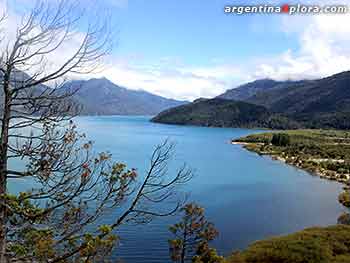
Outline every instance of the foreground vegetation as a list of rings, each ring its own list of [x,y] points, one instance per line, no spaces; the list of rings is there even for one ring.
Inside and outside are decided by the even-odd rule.
[[[345,224],[346,219],[349,223],[348,215],[344,214],[345,220],[338,225],[326,227],[319,227],[309,228],[299,232],[284,236],[274,237],[253,243],[245,250],[236,252],[226,258],[219,255],[215,249],[209,247],[209,243],[217,237],[218,233],[214,225],[206,220],[204,213],[204,209],[195,204],[187,204],[181,211],[183,214],[181,221],[169,228],[176,239],[169,240],[170,255],[173,262],[183,263],[187,262],[200,263],[341,263],[350,262],[350,226]]]
[[[323,228],[311,228],[289,235],[280,237],[276,237],[254,243],[245,250],[246,251],[236,253],[227,259],[227,263],[271,263],[275,262],[282,263],[341,263],[350,262],[350,226],[340,225]]]

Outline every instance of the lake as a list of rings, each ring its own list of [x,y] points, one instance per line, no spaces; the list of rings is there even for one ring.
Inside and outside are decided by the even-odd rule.
[[[214,223],[221,235],[212,244],[221,253],[226,255],[235,250],[243,248],[253,241],[272,236],[289,233],[311,226],[323,226],[335,224],[343,209],[337,201],[337,197],[342,188],[341,184],[321,179],[278,161],[249,152],[238,145],[229,144],[231,139],[257,132],[259,130],[216,128],[190,127],[150,123],[148,117],[107,116],[109,117],[77,117],[78,128],[95,142],[95,148],[100,151],[109,150],[113,155],[113,159],[127,163],[128,167],[137,168],[140,175],[146,170],[152,149],[167,138],[176,143],[176,152],[171,167],[177,167],[186,162],[195,172],[195,176],[184,189],[189,193],[189,200],[196,202],[205,208],[207,218]],[[121,239],[120,244],[113,254],[113,257],[132,263],[147,262],[169,262],[167,241],[171,236],[168,231],[168,226],[176,222],[176,217],[154,220],[150,225],[127,226],[117,232]],[[104,220],[111,221],[116,217],[110,212]]]

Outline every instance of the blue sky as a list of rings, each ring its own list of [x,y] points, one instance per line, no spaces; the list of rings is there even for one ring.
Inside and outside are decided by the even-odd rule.
[[[301,15],[291,16],[279,14],[275,15],[232,15],[223,13],[225,5],[256,4],[258,1],[213,0],[94,0],[80,0],[81,5],[87,7],[89,20],[102,18],[95,14],[97,10],[107,10],[111,15],[111,22],[117,43],[110,57],[106,59],[104,71],[87,77],[106,77],[117,84],[133,89],[143,89],[167,97],[191,100],[200,97],[212,97],[245,82],[260,78],[289,79],[316,78],[333,74],[350,68],[350,51],[348,45],[350,38],[349,15]],[[20,14],[23,7],[29,8],[34,0],[11,0],[10,8]],[[304,0],[302,4],[325,4],[324,0]],[[328,0],[327,4],[349,4],[349,0],[339,1]],[[274,1],[259,1],[262,5],[269,3],[278,5],[286,2]]]
[[[285,34],[280,34],[276,18],[272,16],[259,17],[255,16],[239,16],[225,15],[223,11],[226,1],[181,0],[171,1],[154,0],[148,1],[137,0],[129,2],[125,8],[117,10],[120,15],[115,22],[117,26],[120,20],[120,43],[119,52],[123,54],[135,54],[140,53],[150,60],[159,59],[166,57],[178,57],[193,65],[204,65],[209,64],[216,60],[227,62],[234,60],[238,62],[244,61],[248,58],[263,54],[267,56],[284,50],[289,47],[296,46],[295,39],[289,37]]]
[[[281,26],[278,17],[269,15],[263,16],[246,15],[242,16],[225,15],[223,10],[228,1],[215,0],[205,1],[195,0],[189,1],[183,0],[171,1],[153,0],[149,1],[133,0],[119,6],[114,6],[115,15],[113,22],[119,33],[118,39],[119,45],[115,50],[115,55],[142,57],[142,62],[152,64],[166,60],[172,60],[196,67],[211,66],[217,64],[245,63],[257,57],[269,57],[289,49],[296,50],[298,45],[298,40],[289,34],[281,33]]]

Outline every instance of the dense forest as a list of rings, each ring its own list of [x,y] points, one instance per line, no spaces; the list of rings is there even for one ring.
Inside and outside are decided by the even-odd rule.
[[[278,113],[273,113],[263,106],[256,105],[241,101],[236,101],[216,98],[214,99],[206,100],[204,99],[193,102],[193,103],[180,106],[162,112],[152,119],[152,121],[162,123],[184,125],[191,125],[213,127],[243,127],[247,128],[268,127],[276,129],[291,129],[298,128],[300,125],[296,122]]]

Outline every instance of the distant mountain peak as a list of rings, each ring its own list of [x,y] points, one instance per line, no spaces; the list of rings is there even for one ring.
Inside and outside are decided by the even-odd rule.
[[[106,83],[110,83],[115,84],[107,78],[106,77],[102,77],[100,78],[94,78],[88,79],[84,82],[95,82]]]
[[[115,84],[105,77],[100,78],[94,78],[86,80],[77,80],[69,82],[64,85],[63,89],[78,90],[75,95],[75,99],[82,105],[83,109],[82,114],[85,115],[154,115],[166,109],[183,104],[188,102],[169,99],[144,91],[138,91],[125,88]]]

